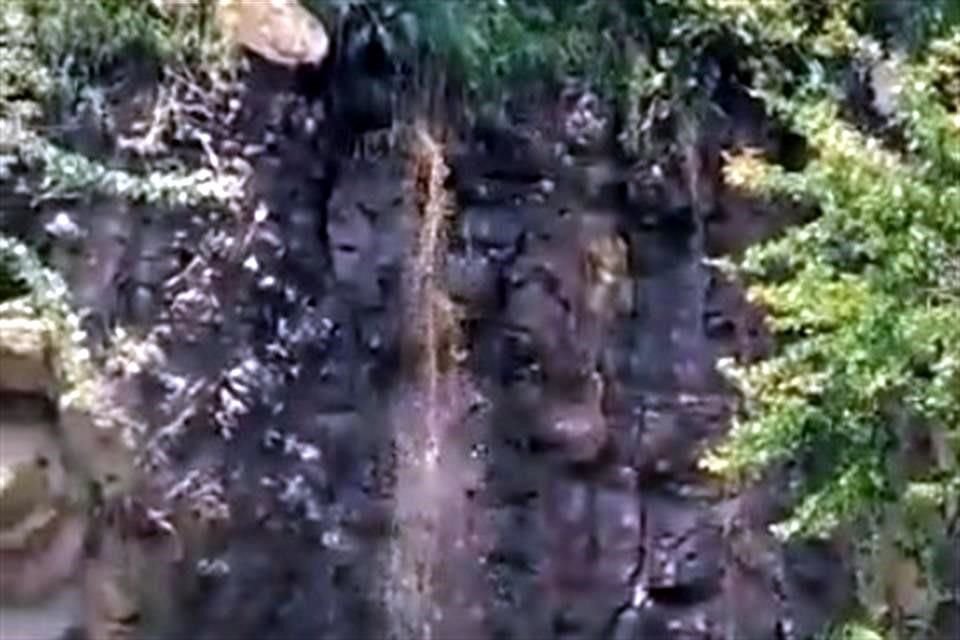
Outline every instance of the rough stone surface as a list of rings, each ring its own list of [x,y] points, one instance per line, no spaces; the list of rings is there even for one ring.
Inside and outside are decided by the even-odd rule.
[[[91,408],[78,406],[77,397],[70,394],[50,362],[65,355],[52,353],[46,323],[25,312],[21,315],[0,317],[0,439],[0,637],[54,640],[83,626],[89,609],[80,583],[87,572],[85,568],[89,539],[90,482],[103,486],[100,496],[109,498],[117,493],[110,490],[128,480],[132,468],[131,451],[117,442],[120,429],[102,429],[97,434]],[[89,634],[89,640],[107,640],[116,636],[98,631]],[[112,567],[127,561],[123,558],[115,558]],[[111,584],[109,578],[98,582],[102,587]],[[100,621],[103,617],[94,615],[91,620]]]
[[[18,317],[0,317],[0,388],[14,392],[35,393],[46,393],[54,388],[55,379],[49,347],[49,333],[45,323],[38,319]]]
[[[411,296],[411,268],[419,225],[408,194],[408,159],[389,152],[385,158],[332,157],[326,141],[338,123],[318,120],[309,135],[293,116],[313,109],[307,100],[275,86],[242,109],[235,133],[239,146],[257,145],[252,186],[269,215],[243,230],[199,219],[176,230],[144,224],[158,213],[142,206],[125,211],[125,223],[142,231],[91,252],[124,256],[143,285],[154,299],[142,316],[126,312],[133,290],[66,266],[71,285],[82,290],[96,280],[97,299],[115,303],[106,313],[154,332],[168,359],[143,381],[143,419],[152,438],[146,459],[157,500],[184,541],[183,558],[168,583],[177,597],[159,637],[174,639],[424,637],[422,625],[406,635],[396,613],[431,608],[433,637],[517,639],[778,638],[789,628],[806,638],[839,611],[850,591],[841,558],[830,544],[786,550],[762,536],[779,507],[773,499],[732,503],[694,464],[698,452],[727,428],[736,403],[714,370],[716,357],[758,358],[767,347],[757,311],[749,307],[736,283],[726,282],[703,262],[707,255],[727,253],[770,233],[782,216],[755,216],[720,190],[702,211],[693,211],[688,194],[662,183],[644,192],[631,167],[579,156],[566,163],[531,165],[490,145],[478,150],[466,139],[449,158],[454,213],[445,231],[450,250],[435,276],[459,306],[454,323],[461,347],[449,367],[426,379],[410,359],[426,305]],[[568,128],[577,149],[591,149],[602,120],[593,101],[576,99],[572,108],[583,112]],[[31,217],[3,213],[0,225],[28,237],[42,233]],[[171,258],[198,266],[157,284],[156,266]],[[409,465],[411,440],[437,455]],[[241,256],[225,249],[227,238],[247,237]],[[113,214],[103,209],[90,223],[103,225]],[[432,440],[416,441],[428,421]],[[734,531],[732,512],[748,533]]]

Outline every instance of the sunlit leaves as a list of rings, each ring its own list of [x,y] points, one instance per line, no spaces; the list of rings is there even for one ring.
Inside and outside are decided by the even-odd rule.
[[[956,34],[931,44],[929,56],[897,61],[896,109],[891,119],[903,130],[904,144],[894,147],[849,122],[821,76],[789,99],[768,93],[770,108],[806,138],[813,152],[802,172],[789,172],[748,150],[727,158],[726,183],[769,199],[786,198],[816,203],[818,219],[746,252],[740,271],[751,285],[750,296],[768,310],[769,325],[780,338],[780,348],[769,360],[745,367],[727,363],[722,370],[744,395],[744,412],[734,425],[730,439],[704,460],[707,468],[740,480],[759,476],[770,464],[791,461],[801,466],[803,481],[794,513],[776,529],[780,535],[823,535],[842,523],[884,511],[884,505],[898,500],[912,514],[942,511],[955,493],[960,463],[960,218],[958,158],[960,146],[950,94],[953,78],[943,70],[956,68]],[[929,431],[934,450],[919,469],[911,467],[908,485],[896,463],[910,433]],[[858,35],[857,49],[867,46]]]

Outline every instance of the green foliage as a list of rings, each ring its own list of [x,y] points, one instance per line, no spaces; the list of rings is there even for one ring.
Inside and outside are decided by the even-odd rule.
[[[205,28],[206,17],[200,8],[160,14],[148,0],[9,0],[0,7],[0,42],[4,55],[0,56],[0,171],[19,165],[42,174],[36,199],[74,197],[94,193],[171,206],[224,202],[237,194],[242,186],[238,178],[215,175],[209,170],[149,170],[141,174],[109,167],[101,161],[62,148],[46,136],[45,113],[72,110],[78,100],[88,100],[98,92],[90,90],[111,67],[135,60],[180,68],[199,67],[203,72],[214,73],[228,63],[226,48],[214,32]]]
[[[829,636],[830,640],[884,640],[884,635],[875,629],[865,625],[857,623],[852,623],[843,626]]]
[[[928,580],[928,591],[936,595],[932,551],[957,521],[960,502],[960,127],[954,83],[960,71],[960,27],[915,52],[914,58],[894,60],[896,109],[891,125],[903,134],[897,147],[845,120],[828,76],[811,77],[788,100],[774,90],[764,92],[771,110],[810,142],[813,157],[801,172],[789,172],[747,152],[733,159],[726,168],[727,182],[760,195],[816,203],[821,214],[815,221],[748,251],[738,267],[754,298],[768,310],[770,326],[780,337],[780,349],[770,360],[747,366],[724,362],[723,369],[744,395],[745,409],[728,440],[706,458],[706,467],[738,480],[750,480],[774,462],[796,461],[804,472],[795,510],[776,530],[783,536],[822,536],[852,521],[868,525],[861,540],[869,548],[892,543],[919,562]],[[858,565],[862,584],[876,582],[890,568],[865,556]],[[876,60],[878,48],[867,37],[857,36],[853,56]],[[876,637],[867,627],[849,627],[838,637]],[[916,442],[929,443],[918,451]]]
[[[150,171],[142,175],[120,169],[112,169],[83,155],[66,151],[40,138],[27,142],[20,152],[44,168],[44,178],[39,188],[43,198],[79,198],[93,192],[111,197],[117,197],[136,203],[154,203],[173,208],[180,207],[224,203],[241,196],[243,191],[243,179],[239,176],[214,173],[211,169]]]
[[[0,299],[5,301],[27,295],[30,306],[40,309],[48,310],[57,315],[66,315],[68,293],[66,285],[61,277],[53,271],[45,267],[36,254],[21,242],[13,238],[0,234],[0,280],[4,287],[4,294]]]
[[[55,0],[10,0],[12,4],[18,4],[29,18],[29,35],[38,61],[55,75],[61,90],[71,97],[76,95],[79,87],[89,84],[114,65],[130,56],[162,63],[194,64],[212,61],[221,51],[214,33],[207,28],[208,21],[201,2],[192,10],[181,9],[163,16],[149,0],[72,0],[66,3]]]
[[[2,139],[8,140],[10,133],[20,122],[37,120],[41,114],[39,100],[48,93],[52,84],[51,73],[40,61],[32,43],[30,27],[32,23],[29,15],[19,3],[7,3],[0,8],[0,89],[0,120]]]
[[[8,239],[0,237],[0,303],[27,295],[31,290],[24,276],[19,257]]]
[[[610,83],[618,60],[618,48],[609,29],[613,13],[606,3],[589,2],[581,3],[553,2],[525,3],[485,0],[469,3],[445,3],[440,7],[428,0],[413,0],[410,4],[424,24],[425,42],[429,51],[451,59],[474,89],[487,93],[510,83],[537,80],[552,81],[572,72],[591,78],[598,84]]]
[[[591,77],[598,85],[610,81],[612,69],[620,60],[619,48],[610,29],[620,11],[617,4],[592,0],[577,3],[560,0],[536,0],[532,2],[513,0],[480,0],[445,2],[430,0],[400,0],[395,2],[372,0],[313,0],[308,3],[322,13],[331,8],[337,13],[360,9],[374,15],[395,46],[395,53],[424,65],[440,67],[454,75],[473,93],[486,97],[502,91],[505,87],[533,81],[545,85],[572,73]]]
[[[795,511],[777,530],[784,535],[826,535],[844,523],[863,522],[865,552],[859,568],[865,585],[885,571],[874,550],[892,543],[914,556],[934,584],[935,548],[960,513],[960,88],[960,4],[955,0],[889,3],[860,0],[581,0],[311,0],[318,11],[369,8],[394,42],[395,53],[416,65],[433,64],[444,69],[472,95],[483,100],[518,86],[549,87],[569,75],[583,78],[621,107],[624,147],[634,155],[652,148],[648,138],[657,121],[710,108],[712,63],[725,56],[735,59],[750,92],[766,101],[770,114],[807,138],[813,157],[802,171],[790,172],[746,151],[726,166],[727,182],[760,195],[817,203],[819,218],[747,252],[738,268],[765,309],[781,346],[772,359],[749,366],[723,364],[742,394],[746,403],[729,439],[707,457],[707,466],[736,480],[750,480],[773,464],[795,460],[804,472]],[[171,171],[138,176],[63,150],[43,136],[42,116],[52,102],[71,107],[83,88],[129,56],[145,56],[161,64],[215,66],[219,51],[202,13],[158,14],[147,0],[6,0],[0,9],[0,178],[12,154],[24,165],[43,168],[42,195],[60,197],[95,191],[136,200],[191,204],[223,199],[240,187],[207,172]],[[896,145],[845,120],[840,79],[854,63],[870,67],[883,59],[894,66],[896,112],[890,127],[901,135]],[[60,320],[64,335],[70,332],[64,287],[22,245],[0,236],[0,300],[25,294]],[[859,640],[882,637],[873,624],[847,625],[836,637]],[[911,448],[917,439],[930,441],[929,452],[918,456]]]

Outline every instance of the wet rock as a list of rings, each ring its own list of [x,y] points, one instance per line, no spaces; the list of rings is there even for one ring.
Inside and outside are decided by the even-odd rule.
[[[635,459],[638,470],[645,474],[654,473],[660,475],[666,475],[679,470],[680,466],[690,461],[690,438],[679,429],[679,420],[676,413],[647,409],[642,414],[641,436],[635,455]]]
[[[690,600],[695,601],[717,590],[723,571],[722,563],[723,549],[721,530],[711,519],[709,512],[704,511],[701,501],[678,496],[672,493],[657,493],[646,496],[646,511],[647,533],[644,548],[647,554],[645,570],[650,591],[657,598]]]
[[[741,567],[733,566],[727,568],[723,586],[724,598],[724,637],[748,640],[766,640],[777,637],[778,629],[783,612],[777,598],[770,574],[745,571]]]
[[[504,565],[512,570],[530,574],[542,571],[543,559],[537,549],[544,543],[539,538],[534,513],[520,505],[511,505],[498,508],[489,512],[491,530],[495,532],[497,537],[487,558],[488,562]]]
[[[489,487],[500,503],[511,505],[532,505],[540,496],[546,470],[539,464],[523,464],[530,460],[515,446],[498,446],[495,453],[490,456],[488,479]],[[508,426],[512,430],[523,426],[523,421]]]
[[[138,283],[145,285],[159,285],[166,280],[176,274],[182,266],[178,256],[174,253],[157,248],[154,252],[148,253],[146,248],[142,248],[143,252],[136,262],[130,275],[131,279]]]
[[[338,210],[331,216],[327,226],[334,277],[345,299],[358,302],[365,307],[373,307],[382,304],[382,297],[375,267],[378,257],[377,252],[379,248],[374,234],[375,230],[370,218],[359,211],[345,210]]]
[[[345,506],[342,510],[341,523],[357,535],[378,538],[385,536],[390,533],[393,518],[391,502],[383,499],[372,498],[364,494],[355,494],[348,492],[341,495],[342,502]]]
[[[512,255],[516,250],[523,232],[523,227],[515,212],[506,208],[492,207],[470,207],[465,210],[462,215],[463,220],[461,233],[464,240],[467,245],[487,254],[493,258],[505,259]]]
[[[683,591],[702,592],[716,587],[723,572],[721,563],[722,555],[722,544],[719,529],[699,528],[684,534],[680,538],[664,537],[654,541],[649,581],[651,588],[657,591]]]
[[[353,347],[344,346],[334,350],[329,359],[319,367],[315,374],[314,400],[320,408],[327,412],[353,410],[356,406],[356,402],[353,392],[355,385],[355,371],[347,358],[353,357]]]
[[[134,284],[130,288],[128,292],[121,308],[125,318],[129,318],[134,323],[140,325],[146,325],[155,315],[158,307],[157,303],[158,295],[154,288],[144,285]]]
[[[446,515],[429,535],[440,542],[433,587],[445,617],[434,629],[453,629],[468,609],[484,632],[460,636],[505,638],[773,638],[778,612],[770,601],[776,564],[747,549],[751,561],[723,567],[719,554],[751,546],[741,540],[719,539],[709,484],[696,474],[692,463],[701,447],[727,427],[729,414],[708,374],[714,357],[749,332],[732,297],[709,279],[692,234],[687,188],[666,166],[646,186],[627,183],[617,162],[589,157],[605,145],[609,113],[583,90],[568,95],[558,150],[570,171],[534,166],[509,146],[534,145],[510,139],[479,168],[458,162],[452,187],[461,199],[444,274],[444,291],[462,305],[470,357],[461,370],[490,387],[491,414],[443,432],[438,487],[428,506],[401,496],[393,438],[413,424],[383,410],[397,380],[408,372],[396,346],[406,335],[403,277],[417,229],[403,179],[408,169],[398,158],[369,162],[327,158],[326,119],[299,96],[273,96],[262,105],[270,126],[221,147],[230,153],[263,154],[250,140],[267,137],[273,158],[257,158],[254,179],[269,208],[241,256],[237,234],[198,214],[194,224],[214,227],[201,243],[181,236],[182,266],[198,252],[204,261],[230,260],[230,265],[169,286],[175,332],[167,332],[173,383],[159,403],[164,420],[181,412],[194,379],[218,381],[169,455],[175,485],[209,464],[218,489],[185,488],[176,498],[176,527],[188,547],[185,627],[169,637],[223,638],[225,632],[267,638],[385,636],[382,561],[392,550],[398,500],[408,512],[437,507]],[[129,263],[138,284],[166,278],[171,265],[166,233],[131,234],[122,226],[119,243],[92,227],[83,245],[95,259],[78,277],[84,302],[106,300]],[[356,114],[359,131],[383,121],[393,70],[369,74],[365,68],[332,104],[334,119]],[[811,627],[829,613],[815,607],[826,588],[790,572],[800,622]],[[731,211],[738,225],[725,225],[722,215],[707,223],[711,252],[741,239],[754,211]],[[581,387],[599,362],[606,388],[594,393]],[[743,519],[758,527],[770,517],[764,505]],[[85,446],[111,451],[92,438]],[[681,395],[700,380],[696,395]],[[721,198],[717,211],[736,204]]]
[[[546,505],[548,516],[555,525],[567,528],[572,526],[586,529],[590,517],[593,497],[589,485],[582,480],[568,479],[560,479],[551,484],[551,490],[548,494]]]
[[[515,283],[508,293],[508,300],[505,316],[510,325],[524,332],[530,337],[530,343],[537,359],[546,364],[546,370],[552,373],[555,369],[559,372],[569,368],[564,356],[573,357],[569,350],[563,351],[564,341],[570,339],[568,330],[570,319],[568,308],[558,297],[551,292],[553,280],[547,275],[522,279]]]
[[[639,424],[634,425],[638,432],[638,439],[634,454],[634,463],[641,474],[654,477],[677,476],[684,477],[694,472],[704,442],[721,434],[731,411],[731,405],[725,397],[717,395],[687,394],[648,394],[645,398]]]
[[[715,312],[707,312],[704,317],[704,326],[707,337],[715,339],[728,338],[734,335],[735,329],[735,324],[731,319]]]
[[[179,540],[174,542],[170,533],[155,529],[156,522],[150,521],[150,512],[124,505],[114,505],[112,527],[100,529],[88,548],[83,568],[83,580],[85,612],[83,624],[87,637],[91,640],[162,635],[172,616],[171,589],[179,555]]]
[[[366,313],[358,323],[358,342],[368,354],[377,358],[382,362],[389,362],[398,351],[400,346],[401,331],[399,314],[387,312]]]
[[[488,309],[496,302],[498,290],[498,272],[492,261],[483,254],[460,254],[450,254],[446,260],[447,286],[451,296],[455,300],[465,303],[475,314],[479,314]]]
[[[617,612],[612,623],[611,629],[607,635],[610,640],[636,640],[643,637],[641,634],[641,614],[635,607],[628,607]]]
[[[787,545],[784,551],[784,589],[787,605],[794,631],[794,637],[807,637],[820,631],[825,621],[832,619],[848,604],[853,593],[853,578],[836,545],[828,542],[797,542]]]

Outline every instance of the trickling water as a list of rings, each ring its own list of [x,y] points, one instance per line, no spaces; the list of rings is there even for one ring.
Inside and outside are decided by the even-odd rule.
[[[414,315],[413,330],[422,333],[422,339],[418,341],[418,383],[425,388],[424,424],[427,441],[423,459],[430,468],[436,467],[439,450],[439,428],[437,412],[440,407],[438,394],[440,376],[445,373],[451,353],[441,353],[452,346],[446,338],[453,337],[453,306],[438,282],[438,274],[446,253],[445,226],[452,210],[443,184],[449,172],[445,164],[441,147],[421,128],[414,168],[417,212],[419,216],[419,231],[413,265],[412,299]]]
[[[454,308],[440,281],[447,245],[446,228],[452,209],[444,184],[449,171],[444,161],[442,147],[421,128],[417,136],[412,173],[418,232],[408,275],[408,301],[410,312],[408,336],[409,358],[406,364],[414,375],[394,405],[393,418],[397,442],[395,505],[395,532],[390,554],[387,595],[394,635],[403,638],[415,637],[427,640],[437,636],[436,628],[443,618],[443,612],[437,601],[437,568],[447,544],[442,518],[456,518],[454,500],[456,496],[449,460],[452,456],[447,430],[452,428],[462,410],[463,385],[455,370],[456,333]]]

